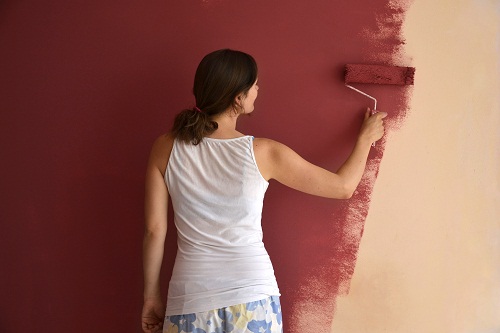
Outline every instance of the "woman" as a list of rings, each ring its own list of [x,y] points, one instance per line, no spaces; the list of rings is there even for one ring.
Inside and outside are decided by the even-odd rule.
[[[251,332],[282,332],[281,310],[279,302],[280,295],[271,262],[262,242],[261,216],[264,194],[271,178],[302,192],[329,198],[350,198],[363,174],[371,144],[381,138],[384,132],[383,119],[387,113],[380,112],[372,115],[368,108],[353,152],[335,174],[306,161],[285,145],[272,140],[244,135],[235,128],[239,116],[253,111],[258,92],[256,63],[251,56],[242,52],[225,49],[213,52],[204,57],[196,71],[193,90],[197,106],[177,114],[171,133],[159,137],[154,143],[147,168],[145,204],[144,271],[145,284],[142,323],[144,332],[181,332],[207,333],[218,332],[236,333]],[[166,311],[160,295],[160,271],[167,228],[167,204],[169,196],[172,201],[178,237],[178,251],[169,289]]]

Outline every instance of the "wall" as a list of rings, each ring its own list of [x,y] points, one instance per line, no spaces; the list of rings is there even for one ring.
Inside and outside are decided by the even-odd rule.
[[[424,174],[404,173],[397,144],[411,145],[427,142],[420,155],[407,152],[408,158],[419,158],[444,143],[441,137],[445,114],[412,105],[422,94],[423,82],[432,82],[427,65],[416,56],[423,48],[410,45],[424,35],[414,27],[412,40],[400,32],[410,7],[407,2],[370,1],[338,2],[323,0],[310,4],[298,1],[185,1],[181,3],[120,1],[54,1],[47,3],[28,1],[3,1],[0,5],[0,87],[2,175],[1,242],[0,264],[4,273],[0,275],[0,332],[17,332],[35,328],[41,332],[138,331],[141,305],[141,259],[143,176],[152,139],[169,129],[175,112],[194,103],[190,92],[195,67],[204,54],[224,46],[252,53],[259,63],[259,94],[254,115],[241,121],[241,129],[248,134],[270,137],[286,143],[309,160],[329,169],[337,169],[352,148],[368,100],[342,86],[342,66],[348,62],[378,62],[417,66],[416,87],[365,87],[368,92],[378,96],[380,108],[389,112],[389,135],[372,150],[368,171],[358,192],[351,201],[331,201],[296,193],[274,182],[268,191],[263,218],[265,242],[274,263],[282,297],[287,332],[329,332],[333,313],[340,332],[362,303],[369,291],[359,289],[359,272],[381,272],[373,256],[366,267],[366,252],[385,254],[377,243],[372,247],[369,239],[385,239],[387,213],[398,219],[410,215],[396,203],[405,201],[404,192],[423,198],[413,209],[419,223],[429,203],[441,197],[443,184],[435,184]],[[477,202],[482,205],[480,220],[488,221],[478,237],[497,229],[492,220],[499,187],[492,186]],[[480,165],[490,164],[492,169],[482,176],[482,184],[490,184],[498,155],[483,154]],[[165,287],[175,250],[175,234],[170,233],[165,264]],[[475,247],[473,259],[485,252],[486,266],[494,272],[493,242],[489,248]],[[466,135],[481,143],[489,132],[473,117],[476,127]],[[430,136],[421,131],[423,120],[407,119],[407,113],[432,119],[434,130]],[[445,233],[443,228],[434,238],[461,243],[461,233]],[[477,211],[466,195],[456,202],[468,215]],[[380,273],[386,290],[399,290],[389,273]],[[444,204],[435,204],[428,218],[447,216]],[[369,207],[370,213],[354,278],[351,282]],[[416,13],[427,16],[434,12],[432,5],[424,3]],[[494,112],[487,113],[491,131],[497,119]],[[440,155],[440,160],[457,162],[457,155]],[[373,321],[374,327],[388,327],[392,321]],[[412,180],[404,190],[393,185],[395,175],[399,184]],[[399,268],[402,272],[411,267],[403,257]],[[478,92],[486,85],[475,75]],[[473,152],[474,145],[469,140],[461,145]],[[397,252],[406,249],[406,242],[397,243]],[[443,3],[443,12],[455,7],[450,3]],[[451,11],[450,20],[465,20]],[[445,165],[439,165],[440,175],[447,175]],[[363,314],[377,313],[374,305]],[[491,151],[498,148],[498,142],[490,144]],[[409,284],[401,289],[407,292],[414,287]],[[449,40],[456,42],[461,36],[454,35]],[[489,110],[499,110],[493,101]],[[429,188],[440,190],[430,195]],[[419,129],[399,138],[413,128]],[[409,97],[414,93],[410,108]]]

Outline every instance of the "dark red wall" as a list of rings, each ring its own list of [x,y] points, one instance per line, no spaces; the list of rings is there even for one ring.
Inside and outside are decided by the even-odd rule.
[[[336,169],[351,150],[368,100],[342,86],[342,66],[348,62],[367,62],[387,58],[399,41],[391,37],[372,44],[362,32],[378,30],[375,20],[393,12],[385,0],[343,1],[224,1],[94,1],[3,1],[0,5],[0,128],[1,172],[0,332],[139,332],[142,301],[142,281],[141,262],[143,178],[147,158],[153,139],[169,129],[174,115],[182,108],[193,105],[191,87],[195,68],[205,53],[227,47],[250,52],[257,60],[260,68],[259,93],[255,114],[241,122],[241,129],[248,134],[269,137],[286,143],[309,160],[330,169]],[[272,182],[266,202],[263,221],[266,244],[272,258],[281,289],[287,332],[295,332],[293,306],[315,292],[301,288],[308,277],[321,275],[329,292],[314,296],[326,300],[333,300],[343,279],[348,279],[354,266],[356,246],[342,253],[342,233],[349,203],[309,197]],[[395,115],[404,103],[400,88],[366,87],[379,96],[381,108]],[[164,293],[175,245],[170,241]],[[369,200],[370,184],[356,196],[358,201]],[[382,143],[371,157],[382,157]]]

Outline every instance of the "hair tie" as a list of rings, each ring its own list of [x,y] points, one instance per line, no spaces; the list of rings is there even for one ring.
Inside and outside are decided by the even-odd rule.
[[[203,112],[201,109],[196,106],[195,105],[194,110],[201,113],[202,112]]]

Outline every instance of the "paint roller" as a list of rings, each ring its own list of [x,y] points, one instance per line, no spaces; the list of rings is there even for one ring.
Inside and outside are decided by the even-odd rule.
[[[359,93],[364,95],[374,101],[374,111],[377,107],[377,100],[372,96],[352,86],[351,83],[374,84],[410,85],[414,85],[414,79],[415,67],[403,67],[397,66],[377,65],[355,64],[347,64],[345,67],[345,85]]]
[[[354,64],[347,64],[345,67],[344,80],[347,87],[373,100],[374,102],[374,108],[372,114],[377,108],[377,99],[370,95],[352,86],[353,83],[368,84],[380,84],[403,85],[414,85],[414,79],[415,67],[409,67],[394,66],[380,65]]]

